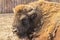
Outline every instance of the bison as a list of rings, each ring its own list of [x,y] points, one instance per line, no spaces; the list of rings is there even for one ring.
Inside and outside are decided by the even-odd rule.
[[[59,25],[60,17],[60,4],[58,3],[49,2],[45,1],[37,1],[32,3],[26,4],[24,6],[24,4],[16,6],[13,10],[14,12],[14,16],[13,29],[14,31],[13,32],[17,34],[20,39],[29,40],[35,40],[33,39],[38,40],[52,40],[52,39],[55,35],[55,33],[60,24]]]

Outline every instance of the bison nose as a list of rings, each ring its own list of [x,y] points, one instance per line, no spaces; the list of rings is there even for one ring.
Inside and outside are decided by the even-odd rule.
[[[13,27],[13,31],[12,29],[13,33],[17,32],[17,27],[16,29],[14,25]]]

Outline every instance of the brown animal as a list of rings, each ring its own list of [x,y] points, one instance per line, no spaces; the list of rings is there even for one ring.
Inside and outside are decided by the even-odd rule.
[[[36,8],[32,8],[31,6],[25,5],[22,5],[15,7],[14,11],[15,13],[15,17],[14,21],[13,26],[16,30],[14,32],[18,33],[16,34],[19,35],[20,38],[30,38],[28,39],[32,40],[33,36],[32,36],[34,32],[38,30],[38,27],[39,29],[41,25],[42,27],[41,20],[42,16],[42,12]],[[39,23],[39,27],[38,25]],[[39,13],[39,14],[38,15],[38,13]],[[37,26],[37,27],[36,28],[36,26]],[[17,28],[18,29],[16,29],[16,28]]]
[[[38,40],[52,40],[52,39],[55,35],[55,33],[60,24],[59,21],[60,23],[60,4],[59,3],[55,3],[44,1],[35,1],[37,2],[30,3],[26,5],[20,5],[16,6],[13,10],[15,14],[15,16],[13,24],[14,29],[17,29],[13,32],[16,32],[18,36],[22,39],[29,40],[35,40],[33,39]]]

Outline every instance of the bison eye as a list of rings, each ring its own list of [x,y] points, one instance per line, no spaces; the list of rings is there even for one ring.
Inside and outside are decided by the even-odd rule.
[[[37,16],[37,14],[35,13],[30,16],[31,19],[35,19]]]
[[[22,22],[25,22],[26,21],[25,17],[23,20],[22,18]]]
[[[22,19],[22,23],[23,25],[27,25],[29,21],[27,20],[29,19],[26,18]]]

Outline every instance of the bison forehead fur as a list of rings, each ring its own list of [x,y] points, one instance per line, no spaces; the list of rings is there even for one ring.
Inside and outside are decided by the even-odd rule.
[[[31,37],[29,36],[34,34],[33,33],[37,31],[37,28],[40,28],[41,24],[41,20],[42,16],[41,13],[43,13],[39,10],[36,9],[38,8],[33,8],[29,6],[23,5],[19,6],[17,6],[14,10],[15,14],[14,23],[13,21],[14,32],[18,34],[17,35],[21,38],[22,36],[22,38],[27,37]],[[22,9],[22,7],[23,7],[23,8]],[[18,9],[18,10],[17,11],[17,9]],[[39,25],[38,26],[38,24],[39,24]],[[15,31],[15,29],[16,29],[16,30]]]

